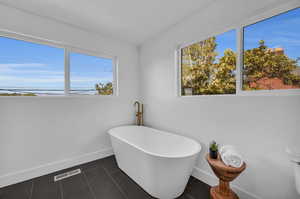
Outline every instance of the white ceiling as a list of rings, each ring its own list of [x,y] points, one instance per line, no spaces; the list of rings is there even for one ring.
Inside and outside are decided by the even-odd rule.
[[[38,15],[47,17],[87,30],[103,34],[135,44],[139,44],[151,37],[163,31],[188,16],[204,8],[216,0],[12,0],[0,0],[0,3],[24,10]]]

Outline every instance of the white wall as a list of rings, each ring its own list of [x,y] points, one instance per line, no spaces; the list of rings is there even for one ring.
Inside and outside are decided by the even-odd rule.
[[[299,1],[295,3],[280,5],[271,1],[252,0],[252,1],[229,0],[227,1],[217,1],[194,16],[178,24],[167,31],[143,44],[140,51],[141,76],[142,84],[141,89],[142,99],[145,104],[145,123],[150,126],[188,136],[194,138],[202,143],[203,149],[194,174],[209,183],[215,183],[211,170],[204,159],[204,155],[207,151],[207,145],[211,140],[215,140],[221,144],[231,144],[237,146],[244,156],[247,163],[247,169],[234,183],[243,194],[242,198],[287,199],[294,199],[298,198],[294,184],[292,165],[288,160],[285,151],[286,146],[293,143],[299,145],[300,136],[299,132],[300,122],[299,112],[300,96],[207,96],[184,98],[176,96],[175,50],[179,44],[204,39],[214,33],[228,30],[229,26],[247,21],[250,17],[255,16],[259,13],[263,14],[272,13],[299,5]]]
[[[106,132],[111,127],[123,124],[132,124],[134,120],[133,102],[138,96],[138,54],[135,46],[91,33],[54,21],[0,5],[0,28],[19,33],[30,35],[68,44],[77,47],[111,55],[116,55],[119,59],[119,97],[94,97],[90,98],[62,97],[4,97],[0,98],[0,187],[59,169],[107,155],[112,153],[109,138]]]
[[[300,139],[299,135],[300,119],[299,114],[300,96],[250,96],[246,97],[236,96],[208,96],[192,98],[178,98],[175,94],[175,62],[174,51],[179,44],[202,39],[210,34],[224,30],[230,26],[273,7],[272,0],[255,0],[250,1],[230,0],[226,1],[216,1],[198,14],[182,22],[142,45],[139,57],[135,46],[91,33],[44,18],[39,17],[0,5],[0,29],[4,29],[69,44],[74,46],[119,56],[119,97],[111,98],[31,98],[0,98],[0,187],[12,183],[23,180],[105,155],[112,153],[106,130],[116,125],[133,123],[134,118],[132,103],[139,95],[139,89],[145,104],[145,121],[147,125],[185,135],[196,139],[201,142],[204,148],[198,163],[199,176],[209,181],[211,171],[204,160],[202,155],[207,151],[206,146],[209,141],[216,139],[219,143],[236,145],[244,155],[248,165],[247,169],[234,183],[241,189],[259,197],[268,199],[297,198],[293,182],[292,166],[289,162],[284,151],[286,145],[296,142]],[[138,67],[138,57],[140,60],[141,68]],[[139,88],[139,78],[142,84]]]

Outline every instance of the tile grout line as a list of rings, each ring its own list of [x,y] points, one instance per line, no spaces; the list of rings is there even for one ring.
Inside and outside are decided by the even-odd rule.
[[[29,199],[31,199],[33,194],[34,181],[32,179],[31,190],[30,188]]]
[[[126,199],[129,199],[126,194],[120,186],[112,176],[107,170],[104,166],[100,166],[104,169],[105,172],[109,177],[115,185],[117,188]]]
[[[96,199],[97,198],[95,193],[94,192],[94,191],[91,186],[89,181],[88,180],[87,175],[86,177],[85,171],[82,170],[82,173],[87,184],[91,193],[92,193],[94,199]]]
[[[59,187],[61,195],[61,199],[63,199],[64,198],[63,193],[63,189],[61,181],[57,182],[59,183]]]

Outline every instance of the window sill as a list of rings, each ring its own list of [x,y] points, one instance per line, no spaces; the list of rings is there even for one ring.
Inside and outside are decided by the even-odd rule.
[[[101,99],[109,98],[107,99],[116,98],[119,96],[117,95],[53,95],[51,96],[0,96],[0,99],[12,99],[10,98],[17,99],[79,99],[81,98],[86,99],[103,98]]]
[[[300,89],[287,89],[285,90],[260,90],[242,91],[244,90],[239,91],[238,90],[236,94],[223,94],[205,95],[191,95],[183,96],[179,94],[178,97],[183,98],[190,98],[209,97],[224,97],[243,96],[300,96]]]

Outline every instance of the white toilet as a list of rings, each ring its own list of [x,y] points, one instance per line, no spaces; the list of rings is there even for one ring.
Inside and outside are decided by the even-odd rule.
[[[296,149],[287,148],[287,150],[286,150],[289,156],[291,161],[293,162],[294,166],[294,172],[295,178],[296,188],[299,194],[300,194],[300,151],[294,150]]]

